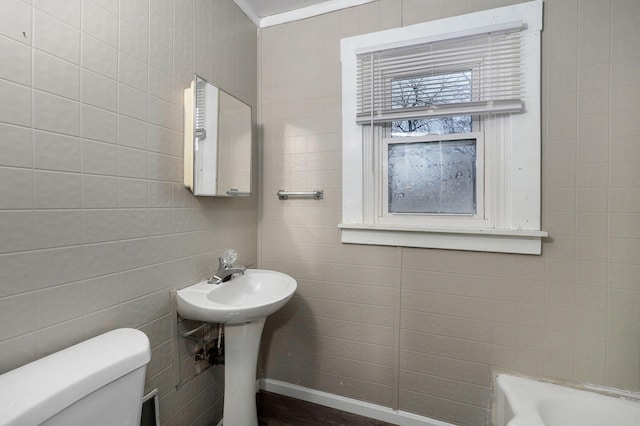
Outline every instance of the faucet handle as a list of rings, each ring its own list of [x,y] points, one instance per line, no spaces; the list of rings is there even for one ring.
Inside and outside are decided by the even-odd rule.
[[[223,256],[219,258],[221,269],[226,269],[230,268],[237,259],[238,255],[236,250],[234,249],[227,249],[223,254]]]

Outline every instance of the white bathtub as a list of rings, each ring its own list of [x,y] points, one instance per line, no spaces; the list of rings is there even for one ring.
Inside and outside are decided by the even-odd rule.
[[[605,396],[601,394],[508,375],[499,375],[496,380],[496,426],[640,426],[640,402],[635,394],[620,394],[624,397]]]

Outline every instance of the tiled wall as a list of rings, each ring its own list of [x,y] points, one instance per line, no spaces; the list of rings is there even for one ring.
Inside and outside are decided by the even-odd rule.
[[[182,185],[182,92],[196,73],[255,107],[257,102],[257,29],[231,0],[3,0],[0,15],[0,301],[0,373],[116,327],[135,327],[147,332],[153,346],[147,388],[159,387],[161,416],[164,424],[203,424],[220,417],[221,380],[212,370],[175,391],[169,291],[210,274],[217,266],[216,257],[227,247],[237,247],[243,262],[256,263],[257,199],[207,199],[193,197]]]
[[[362,6],[261,30],[261,121],[263,125],[263,198],[259,232],[261,266],[288,272],[298,280],[300,290],[286,309],[268,320],[263,343],[263,376],[380,404],[463,425],[483,425],[489,421],[492,392],[491,372],[501,370],[572,382],[585,382],[640,391],[640,112],[640,2],[633,0],[546,0],[543,40],[543,228],[550,233],[541,256],[533,256],[350,245],[341,244],[338,226],[341,216],[341,97],[339,38],[510,4],[500,0],[383,0]],[[306,190],[324,188],[325,200],[277,200],[277,189]]]

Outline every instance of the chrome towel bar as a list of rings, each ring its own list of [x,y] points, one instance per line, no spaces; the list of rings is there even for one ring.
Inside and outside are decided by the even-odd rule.
[[[323,199],[323,190],[303,191],[291,191],[279,190],[277,193],[279,200],[286,200],[290,197],[310,198],[315,199]]]

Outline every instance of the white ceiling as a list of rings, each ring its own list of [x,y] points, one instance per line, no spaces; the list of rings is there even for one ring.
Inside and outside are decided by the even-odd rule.
[[[313,16],[369,2],[376,0],[234,0],[235,2],[258,27],[265,27],[307,18]]]

